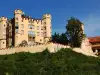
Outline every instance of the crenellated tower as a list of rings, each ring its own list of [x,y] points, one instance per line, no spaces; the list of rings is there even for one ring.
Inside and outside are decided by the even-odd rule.
[[[23,11],[18,9],[17,8],[14,12],[14,20],[15,18],[14,22],[15,20],[14,25],[14,30],[15,28],[14,32],[15,31],[14,35],[15,33],[14,41],[15,41],[14,45],[16,46],[20,43],[21,43],[20,39],[18,39],[22,36],[20,35],[21,29],[21,24]]]
[[[0,48],[6,48],[6,33],[7,21],[7,17],[1,17],[0,20]]]
[[[19,9],[17,9],[14,11],[14,15],[17,21],[19,19],[20,22],[20,19],[23,13],[23,11]]]
[[[45,31],[43,31],[47,34],[45,36],[46,40],[44,41],[48,42],[51,37],[52,33],[51,26],[51,19],[52,19],[50,14],[44,14],[43,16],[43,20],[45,28]]]

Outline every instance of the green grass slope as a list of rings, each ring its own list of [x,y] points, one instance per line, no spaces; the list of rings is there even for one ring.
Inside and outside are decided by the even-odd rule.
[[[55,53],[49,53],[47,49],[45,51],[38,53],[18,53],[10,55],[4,55],[0,56],[0,75],[100,75],[100,59],[98,58],[92,57],[88,57],[79,53],[74,52],[70,49],[62,49],[59,51]]]

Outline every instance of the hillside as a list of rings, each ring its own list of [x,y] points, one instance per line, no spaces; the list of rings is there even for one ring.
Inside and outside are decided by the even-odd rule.
[[[9,55],[1,55],[0,58],[0,75],[100,75],[100,60],[98,56],[98,58],[92,57],[88,57],[79,53],[74,52],[70,49],[62,49],[59,51],[55,53],[49,53],[47,49],[45,51],[38,53],[27,53],[21,52],[23,53],[17,53]]]

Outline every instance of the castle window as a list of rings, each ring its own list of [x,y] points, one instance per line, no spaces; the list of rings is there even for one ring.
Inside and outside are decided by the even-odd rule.
[[[42,31],[41,34],[42,38],[44,35],[44,33]]]
[[[35,34],[33,31],[28,31],[28,35],[32,37],[36,35]]]
[[[39,40],[42,41],[42,39]]]
[[[24,19],[27,20],[27,18]]]
[[[37,36],[39,36],[39,32],[37,32]]]
[[[46,30],[46,26],[45,25],[44,30]]]
[[[15,19],[18,20],[18,18]]]
[[[22,21],[23,23],[23,18]]]
[[[18,38],[18,36],[15,37]]]
[[[21,34],[24,34],[24,30],[21,30]]]
[[[18,33],[18,29],[15,29],[15,32]]]
[[[33,24],[33,29],[35,29],[35,26]]]
[[[31,23],[31,21],[28,22]]]
[[[41,30],[43,30],[43,26],[41,26]]]
[[[24,28],[24,24],[21,24],[21,27]]]
[[[28,27],[29,29],[33,29],[33,26],[29,24]]]
[[[43,23],[46,24],[46,22]]]
[[[18,29],[18,22],[15,23],[15,28]]]
[[[39,30],[39,26],[37,26],[37,30]]]
[[[4,45],[4,42],[3,43]]]
[[[44,36],[48,35],[46,34],[48,33],[44,32]]]
[[[5,28],[5,23],[4,26]]]

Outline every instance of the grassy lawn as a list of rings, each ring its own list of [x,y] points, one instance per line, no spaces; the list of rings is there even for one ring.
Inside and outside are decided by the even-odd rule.
[[[74,52],[70,49],[62,49],[55,53],[49,53],[47,49],[45,51],[38,53],[19,53],[8,55],[1,55],[0,58],[0,75],[100,75],[100,61],[99,57],[97,58],[83,55],[79,53]]]

